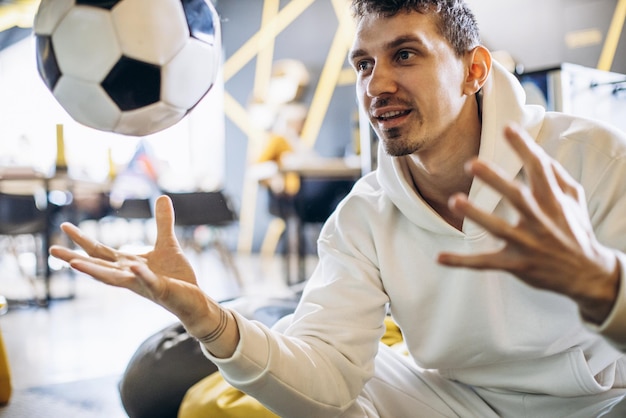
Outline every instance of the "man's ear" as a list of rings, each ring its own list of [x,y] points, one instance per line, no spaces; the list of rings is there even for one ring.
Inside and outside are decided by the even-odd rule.
[[[468,67],[467,75],[464,86],[464,94],[471,95],[477,93],[482,87],[486,81],[491,69],[492,63],[491,55],[488,49],[483,46],[478,46],[467,53]]]

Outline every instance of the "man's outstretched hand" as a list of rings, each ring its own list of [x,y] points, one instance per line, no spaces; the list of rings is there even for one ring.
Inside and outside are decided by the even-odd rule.
[[[153,250],[145,254],[137,255],[122,252],[109,247],[84,235],[80,229],[69,223],[62,224],[61,228],[76,245],[82,248],[87,255],[61,246],[51,246],[50,254],[69,263],[72,268],[87,274],[99,281],[112,286],[126,288],[162,306],[177,316],[187,326],[193,326],[200,314],[208,315],[207,297],[197,284],[195,273],[180,246],[174,232],[174,211],[170,198],[161,195],[156,201],[155,212],[157,227],[157,239]]]
[[[446,253],[440,254],[438,259],[440,263],[450,266],[478,269],[496,269],[510,272],[531,286],[557,292],[570,297],[578,303],[581,314],[588,321],[599,324],[607,317],[617,297],[620,279],[617,258],[613,251],[598,242],[590,222],[583,189],[565,170],[561,165],[545,153],[526,132],[517,127],[511,126],[505,129],[505,137],[523,161],[527,184],[505,178],[497,167],[478,159],[469,162],[466,167],[469,174],[480,179],[503,195],[519,212],[519,221],[513,225],[475,206],[462,194],[452,196],[449,202],[451,210],[479,224],[505,244],[500,249],[489,253],[465,255]]]

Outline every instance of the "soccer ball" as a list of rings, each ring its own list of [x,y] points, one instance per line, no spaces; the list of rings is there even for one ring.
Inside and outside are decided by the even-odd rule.
[[[142,136],[157,132],[175,124],[188,114],[214,85],[221,58],[221,42],[219,18],[210,0],[42,0],[34,21],[37,65],[39,74],[56,99],[72,118],[82,124],[100,130],[135,136]]]

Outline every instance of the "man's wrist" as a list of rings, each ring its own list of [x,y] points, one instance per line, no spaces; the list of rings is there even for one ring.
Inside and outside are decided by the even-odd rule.
[[[621,267],[616,255],[612,254],[614,262],[614,266],[610,274],[599,275],[588,280],[590,284],[587,291],[577,299],[581,316],[586,321],[595,325],[600,325],[607,319],[615,304],[620,290],[621,274]]]
[[[240,337],[238,324],[232,312],[228,309],[224,308],[219,305],[214,305],[219,311],[213,311],[202,320],[202,325],[197,323],[193,330],[187,329],[188,333],[198,341],[213,356],[219,358],[227,358],[233,355],[239,342]]]
[[[220,309],[219,321],[217,325],[214,330],[201,337],[194,337],[200,342],[207,345],[216,341],[223,335],[228,326],[229,314],[225,309]]]

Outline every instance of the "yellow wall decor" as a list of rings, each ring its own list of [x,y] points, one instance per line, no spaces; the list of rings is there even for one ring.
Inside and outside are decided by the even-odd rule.
[[[13,27],[28,28],[32,27],[34,19],[34,17],[39,6],[40,0],[13,0],[13,1],[0,5],[0,31],[8,30]]]
[[[318,82],[314,89],[314,93],[307,118],[303,127],[302,138],[305,144],[310,148],[314,146],[335,88],[339,86],[354,83],[355,78],[345,75],[352,69],[346,69],[346,55],[351,45],[354,29],[354,25],[349,12],[348,3],[344,0],[292,0],[280,10],[280,0],[264,0],[260,30],[255,33],[236,51],[224,63],[224,81],[226,82],[240,71],[247,63],[256,57],[255,78],[253,92],[253,97],[265,97],[269,83],[276,37],[291,24],[310,6],[316,1],[331,1],[335,13],[339,22]],[[252,252],[254,224],[259,183],[245,175],[240,209],[239,222],[238,252],[247,253]],[[225,106],[226,117],[248,135],[248,162],[254,150],[263,139],[265,133],[254,127],[247,113],[245,104],[239,103],[226,92],[227,100]]]
[[[618,45],[620,36],[622,32],[624,23],[626,19],[626,0],[619,0],[616,7],[611,23],[609,27],[603,48],[600,57],[597,68],[601,70],[610,71],[611,69]]]

